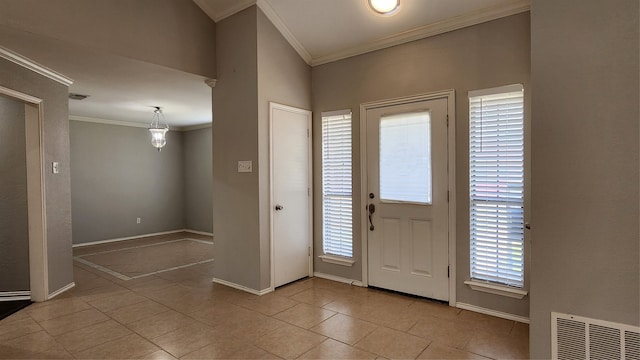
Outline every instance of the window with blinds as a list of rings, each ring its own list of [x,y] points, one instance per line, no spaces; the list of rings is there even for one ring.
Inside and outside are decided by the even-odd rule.
[[[512,85],[496,88],[469,92],[470,159],[470,263],[472,280],[486,281],[520,288],[524,287],[524,105],[522,85]]]
[[[323,248],[324,254],[341,256],[351,258],[353,254],[352,243],[352,123],[350,110],[322,113],[322,164]]]

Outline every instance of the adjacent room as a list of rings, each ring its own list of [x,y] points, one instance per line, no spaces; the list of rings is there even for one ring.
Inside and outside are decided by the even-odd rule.
[[[0,358],[281,358],[285,359],[388,358],[452,359],[577,358],[640,358],[640,70],[639,3],[634,0],[597,1],[491,0],[98,0],[8,0],[0,2],[0,245]]]

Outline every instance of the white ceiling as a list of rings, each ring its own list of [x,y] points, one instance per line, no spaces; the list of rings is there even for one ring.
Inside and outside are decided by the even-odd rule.
[[[386,17],[374,14],[367,6],[367,0],[192,0],[217,22],[256,3],[306,62],[313,66],[418,39],[528,10],[530,0],[401,0],[401,8],[396,14]],[[95,119],[144,125],[150,123],[154,106],[162,106],[167,121],[171,127],[187,127],[211,123],[211,90],[205,83],[205,78],[151,64],[97,52],[57,40],[17,31],[0,25],[0,45],[10,49],[67,76],[74,80],[69,92],[91,95],[83,101],[69,100],[70,117],[78,119]]]

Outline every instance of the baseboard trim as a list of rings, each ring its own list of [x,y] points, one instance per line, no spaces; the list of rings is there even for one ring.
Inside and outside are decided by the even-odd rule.
[[[48,295],[47,300],[50,300],[59,295],[75,287],[75,282],[71,282],[71,283],[53,292]]]
[[[362,287],[364,286],[362,282],[357,280],[350,279],[338,276],[318,272],[314,272],[314,277],[318,277],[321,278],[338,282],[345,283],[351,285]]]
[[[31,295],[30,291],[8,291],[6,292],[0,292],[0,302],[5,301],[31,300]]]
[[[96,245],[129,240],[148,237],[165,235],[177,233],[182,232],[188,232],[196,234],[207,235],[213,236],[213,234],[211,233],[200,232],[195,230],[183,229],[177,229],[179,230],[174,230],[163,232],[143,234],[127,237],[103,240],[83,243],[75,244],[72,245],[73,248]]]
[[[484,314],[501,318],[514,321],[523,323],[528,324],[530,323],[530,318],[516,315],[494,310],[481,307],[465,303],[457,302],[456,307],[466,310]]]
[[[212,278],[212,282],[227,286],[233,288],[250,293],[256,295],[261,296],[269,293],[274,291],[274,289],[273,288],[269,288],[261,290],[257,290],[249,288],[248,287],[231,282],[224,280],[216,278]]]
[[[201,231],[194,230],[188,229],[184,229],[183,231],[195,234],[203,235],[208,236],[213,236],[213,233]]]

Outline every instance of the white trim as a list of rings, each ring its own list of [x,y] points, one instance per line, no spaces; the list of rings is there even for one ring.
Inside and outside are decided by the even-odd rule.
[[[207,15],[217,23],[218,22],[239,12],[248,8],[256,3],[256,0],[235,0],[230,3],[234,5],[227,8],[223,11],[219,13],[215,11],[209,5],[210,2],[205,0],[193,0]]]
[[[194,230],[188,229],[184,229],[183,231],[195,234],[203,235],[208,236],[213,236],[213,233],[201,231]]]
[[[449,125],[447,129],[448,145],[448,188],[449,192],[448,213],[448,237],[448,260],[450,269],[449,274],[449,305],[453,307],[456,302],[456,210],[455,139],[456,128],[455,103],[455,90],[451,89],[442,91],[364,103],[360,105],[360,142],[361,184],[361,230],[362,252],[362,282],[364,287],[368,286],[368,228],[366,210],[368,197],[367,192],[367,148],[366,137],[367,131],[366,116],[367,110],[386,106],[445,98],[447,102],[447,108],[449,119]]]
[[[44,101],[43,100],[11,89],[4,87],[0,86],[0,93],[7,96],[12,97],[21,101],[33,104],[40,104]]]
[[[517,299],[523,299],[528,293],[527,291],[520,289],[504,286],[471,280],[463,282],[474,290],[479,291],[504,296]]]
[[[530,323],[530,318],[516,315],[494,310],[481,307],[474,305],[459,302],[455,304],[455,307],[466,310],[484,314],[505,319],[523,323],[528,324]]]
[[[501,5],[462,15],[430,24],[387,37],[354,47],[345,49],[326,55],[318,57],[312,59],[310,65],[316,66],[375,51],[441,34],[520,13],[525,12],[530,10],[530,0],[522,0],[522,1],[504,6]]]
[[[256,295],[261,296],[269,293],[274,291],[274,288],[272,287],[265,289],[261,290],[257,290],[249,288],[248,287],[231,282],[224,280],[216,278],[213,278],[211,282],[216,283],[233,288],[250,293]]]
[[[75,287],[75,282],[72,282],[67,285],[53,292],[48,295],[47,300],[50,300],[63,293]]]
[[[355,280],[342,277],[334,275],[323,273],[318,272],[314,272],[313,276],[316,277],[329,280],[347,284],[355,286],[364,287],[366,287],[363,283],[362,281]]]
[[[312,62],[312,56],[304,47],[293,34],[286,25],[284,21],[281,19],[273,8],[267,1],[263,0],[257,0],[257,6],[262,10],[265,15],[279,31],[292,47],[306,63],[310,65]]]
[[[308,247],[309,251],[308,256],[308,276],[312,276],[313,272],[313,173],[312,122],[312,112],[308,110],[289,106],[273,102],[269,102],[269,188],[269,205],[268,218],[269,226],[270,260],[271,273],[270,274],[270,289],[275,289],[275,255],[273,226],[274,192],[273,165],[273,111],[277,109],[307,116],[308,144],[308,200],[309,198],[308,219],[309,228],[308,237]]]
[[[0,292],[0,302],[8,301],[12,301],[29,300],[31,299],[30,291],[9,291],[5,292]]]
[[[330,255],[324,254],[317,257],[319,258],[324,262],[343,266],[347,266],[352,267],[355,262],[356,261],[351,258],[343,257],[342,256]]]
[[[97,241],[72,244],[73,249],[74,248],[88,246],[103,244],[122,241],[130,240],[139,238],[143,238],[147,237],[164,235],[188,231],[188,230],[181,229],[179,230],[175,230],[163,232],[143,234],[133,236],[111,239],[101,240]],[[194,231],[189,231],[194,233]]]
[[[69,86],[73,84],[73,80],[55,71],[37,63],[36,62],[10,50],[1,46],[0,47],[0,58],[3,58],[16,64],[32,71],[57,82],[66,86]]]
[[[148,129],[150,124],[146,123],[127,121],[96,118],[79,116],[74,115],[70,115],[69,118],[70,121],[76,121],[93,123],[110,125],[131,127],[142,128]],[[178,132],[190,131],[212,127],[212,123],[204,123],[206,124],[201,124],[185,126],[171,126],[171,131]]]
[[[511,84],[513,85],[508,85],[490,88],[476,90],[472,90],[468,92],[468,98],[476,97],[492,95],[498,94],[522,92],[524,91],[524,86],[521,84]]]

